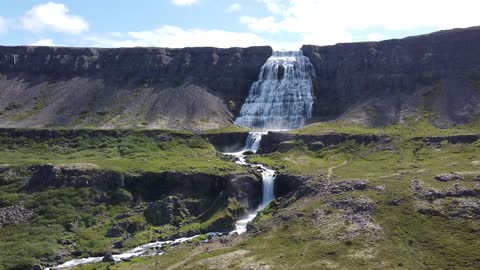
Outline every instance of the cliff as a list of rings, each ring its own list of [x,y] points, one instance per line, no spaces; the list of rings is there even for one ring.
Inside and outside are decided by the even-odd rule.
[[[113,128],[114,127],[131,127],[185,129],[195,130],[222,127],[230,123],[232,119],[238,112],[247,95],[251,84],[257,79],[260,68],[273,51],[270,47],[232,48],[228,49],[204,48],[167,49],[163,48],[121,48],[117,49],[44,47],[0,47],[0,127],[47,127],[52,126]]]
[[[438,126],[469,123],[474,120],[480,111],[480,27],[450,30],[396,40],[342,44],[321,47],[310,45],[303,46],[304,54],[309,57],[316,70],[316,77],[314,81],[315,100],[313,121],[334,119],[369,125],[384,125],[394,123],[401,123],[410,119],[425,117]]]

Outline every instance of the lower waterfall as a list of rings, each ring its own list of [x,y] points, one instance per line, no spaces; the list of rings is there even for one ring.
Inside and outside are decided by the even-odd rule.
[[[311,77],[313,76],[313,66],[300,50],[291,52],[274,52],[262,68],[258,81],[253,84],[248,97],[240,112],[240,116],[236,119],[235,124],[263,131],[249,133],[242,151],[224,154],[235,156],[237,159],[236,163],[242,165],[256,168],[262,174],[262,201],[255,210],[236,222],[236,229],[227,234],[244,234],[247,230],[247,224],[255,218],[258,212],[266,207],[275,199],[274,188],[276,172],[260,164],[247,163],[246,152],[256,153],[260,146],[262,138],[270,130],[282,130],[302,127],[311,114],[313,102]],[[120,254],[112,256],[115,262],[136,257],[159,255],[163,255],[162,246],[182,243],[201,236],[197,235],[192,237],[175,239],[171,241],[161,241],[145,244]],[[55,267],[45,269],[58,269],[69,268],[84,264],[101,262],[104,257],[89,257],[80,259],[75,259]],[[224,233],[211,232],[206,235],[213,237],[225,234]]]
[[[276,172],[267,168],[260,164],[252,164],[247,162],[245,152],[250,151],[256,153],[260,146],[262,136],[267,134],[267,132],[250,132],[245,143],[245,146],[243,150],[235,153],[224,153],[239,158],[235,163],[245,166],[253,166],[260,170],[262,175],[263,190],[262,201],[256,210],[248,214],[243,218],[236,222],[236,229],[227,234],[244,234],[247,230],[247,224],[255,218],[258,212],[264,209],[274,198],[274,182]],[[189,241],[200,236],[200,235],[190,237],[180,238],[169,241],[159,241],[139,246],[123,253],[111,256],[115,262],[120,262],[120,261],[136,257],[162,255],[163,253],[162,248],[165,246],[178,244]],[[74,259],[66,262],[58,266],[50,268],[46,268],[46,270],[62,269],[74,267],[79,265],[102,262],[103,257],[86,257],[88,258]],[[210,237],[224,235],[224,233],[212,232],[206,234]]]
[[[262,136],[267,134],[267,132],[250,132],[247,138],[245,146],[243,150],[238,152],[232,153],[225,153],[239,158],[235,163],[245,166],[253,166],[257,168],[261,173],[262,177],[262,201],[256,210],[250,213],[245,217],[241,219],[236,222],[236,229],[229,234],[235,233],[240,234],[246,233],[247,228],[247,224],[255,218],[258,212],[264,209],[274,198],[274,182],[276,174],[274,170],[269,169],[264,166],[260,164],[252,164],[247,162],[245,152],[250,151],[254,153],[258,151],[262,137]]]

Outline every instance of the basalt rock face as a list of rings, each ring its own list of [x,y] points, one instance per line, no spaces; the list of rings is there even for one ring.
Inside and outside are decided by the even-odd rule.
[[[390,137],[382,135],[371,135],[367,134],[363,135],[353,135],[337,133],[314,135],[301,135],[282,132],[268,132],[268,134],[263,136],[258,153],[262,154],[271,153],[277,151],[281,151],[282,145],[286,142],[301,140],[306,144],[309,150],[316,151],[326,146],[336,145],[351,140],[359,144],[380,143],[388,143],[392,141]]]
[[[401,123],[407,119],[427,115],[430,121],[440,127],[471,122],[480,112],[480,36],[480,27],[457,29],[397,40],[343,44],[322,47],[309,45],[303,46],[302,51],[310,59],[316,70],[316,77],[313,82],[315,100],[312,120],[339,119],[349,122],[371,125],[384,125],[394,123]]]
[[[123,127],[132,127],[186,129],[196,130],[222,127],[228,124],[238,112],[248,93],[250,86],[257,78],[260,69],[273,50],[269,47],[233,48],[228,49],[204,48],[167,49],[163,48],[133,48],[111,49],[83,48],[16,47],[0,47],[0,127],[92,126],[104,128]]]

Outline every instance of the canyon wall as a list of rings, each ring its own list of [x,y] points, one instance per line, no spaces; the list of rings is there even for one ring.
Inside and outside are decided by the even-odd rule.
[[[403,122],[425,116],[437,126],[468,123],[474,120],[480,111],[480,26],[471,28],[450,30],[396,40],[342,44],[330,46],[321,46],[305,45],[302,49],[305,55],[309,57],[316,70],[316,77],[314,81],[315,100],[313,121],[334,119],[369,125],[382,125]]]
[[[163,48],[121,48],[117,49],[44,47],[0,47],[0,127],[90,127],[103,128],[128,127],[182,129],[199,130],[222,127],[229,124],[240,109],[248,93],[250,86],[257,78],[260,69],[273,50],[269,47],[232,48],[228,49],[204,48],[167,49]]]

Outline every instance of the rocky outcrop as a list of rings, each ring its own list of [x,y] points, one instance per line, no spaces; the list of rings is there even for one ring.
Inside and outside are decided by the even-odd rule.
[[[245,142],[248,136],[248,132],[229,132],[225,133],[220,133],[208,134],[204,134],[201,136],[205,138],[213,145],[214,145],[217,151],[225,153],[241,151],[245,146]]]
[[[148,222],[156,226],[159,226],[167,224],[172,224],[178,226],[180,222],[190,215],[190,213],[186,207],[183,201],[177,197],[173,196],[169,196],[159,201],[152,203],[148,207],[145,212],[145,216]]]
[[[312,121],[331,119],[340,119],[353,123],[373,125],[383,125],[393,123],[401,123],[410,117],[423,115],[424,110],[431,114],[430,120],[438,126],[445,126],[456,123],[461,124],[471,122],[480,111],[480,63],[477,59],[480,52],[480,26],[472,28],[451,30],[397,40],[390,40],[379,42],[367,42],[319,46],[307,45],[302,47],[304,54],[309,57],[316,70],[316,77],[313,82],[315,100]]]
[[[280,150],[282,143],[300,140],[304,142],[311,151],[316,151],[321,149],[325,146],[337,145],[346,141],[352,140],[360,144],[366,144],[379,142],[383,142],[387,143],[391,141],[391,138],[381,135],[354,135],[335,133],[319,135],[301,135],[284,132],[268,132],[268,134],[263,136],[258,153],[262,154],[274,152]]]
[[[416,211],[422,214],[433,216],[452,217],[456,217],[479,220],[480,216],[480,185],[477,184],[476,187],[470,188],[464,188],[457,182],[452,187],[445,189],[437,189],[426,186],[422,181],[416,179],[411,181],[411,189],[415,196],[415,205]]]
[[[273,51],[270,47],[232,48],[228,49],[208,48],[191,48],[177,49],[155,48],[129,48],[109,49],[87,48],[13,47],[2,46],[0,52],[0,126],[6,127],[85,126],[93,126],[105,128],[120,127],[168,128],[173,129],[203,129],[223,127],[231,122],[232,117],[238,113],[248,93],[251,84],[257,79],[260,68]]]
[[[56,188],[63,187],[98,187],[107,190],[114,190],[124,186],[124,175],[120,173],[112,171],[99,169],[95,165],[87,164],[69,164],[67,165],[41,165],[32,167],[33,174],[25,188],[30,191],[37,189],[47,188],[52,187]]]
[[[23,223],[35,216],[35,213],[30,209],[25,208],[25,207],[22,202],[21,204],[16,204],[11,206],[0,208],[0,228],[6,225]]]
[[[416,137],[412,139],[418,141],[422,141],[425,143],[429,145],[435,145],[439,144],[444,141],[445,141],[452,144],[465,143],[473,143],[480,139],[480,135],[476,134],[477,135],[474,134],[470,135],[458,135],[446,136],[424,137]]]

